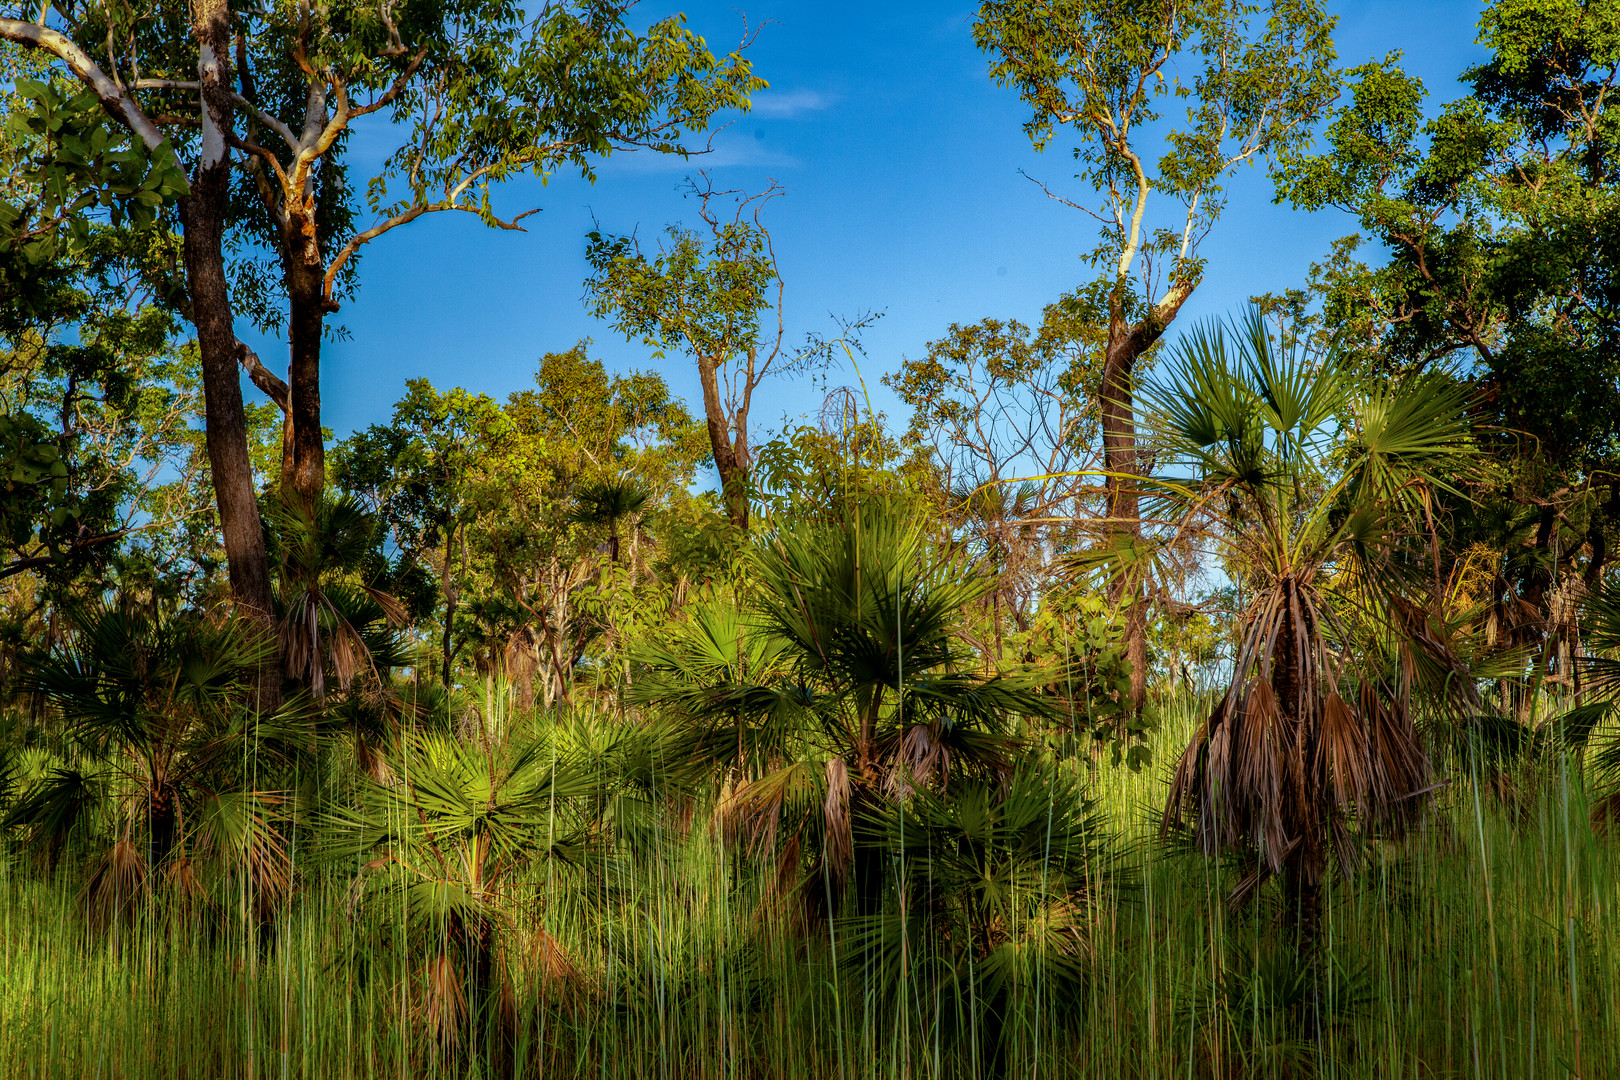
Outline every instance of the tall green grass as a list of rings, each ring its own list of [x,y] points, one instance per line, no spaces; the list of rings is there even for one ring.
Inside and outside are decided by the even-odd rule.
[[[1321,991],[1310,993],[1288,948],[1279,896],[1267,890],[1245,911],[1229,911],[1223,899],[1242,871],[1155,839],[1166,768],[1194,723],[1190,702],[1172,709],[1158,739],[1159,767],[1138,774],[1100,764],[1090,775],[1091,794],[1119,835],[1121,868],[1131,887],[1099,911],[1085,993],[1026,995],[1007,1018],[1005,1060],[986,1053],[983,1011],[948,1007],[919,976],[896,988],[851,960],[838,923],[805,935],[767,895],[770,869],[726,848],[702,808],[673,808],[636,848],[604,848],[583,865],[548,864],[519,889],[503,947],[518,1005],[513,1069],[518,1075],[656,1079],[974,1077],[999,1067],[1012,1077],[1583,1077],[1620,1077],[1620,962],[1613,931],[1620,879],[1614,846],[1590,828],[1578,761],[1558,759],[1510,789],[1464,776],[1442,792],[1421,834],[1376,848],[1352,880],[1335,883],[1325,918]],[[0,1075],[20,1077],[381,1077],[490,1075],[489,1062],[424,1037],[425,978],[398,914],[352,905],[342,868],[309,864],[292,905],[269,926],[227,910],[189,919],[149,910],[126,926],[91,927],[68,884],[11,859],[0,882]]]

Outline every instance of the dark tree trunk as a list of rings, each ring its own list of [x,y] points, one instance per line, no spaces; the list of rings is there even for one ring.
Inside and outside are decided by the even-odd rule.
[[[192,318],[197,331],[203,377],[206,445],[217,504],[232,597],[239,609],[264,632],[273,632],[273,605],[269,565],[253,483],[231,305],[224,269],[223,241],[231,166],[226,141],[234,120],[227,63],[230,34],[227,0],[193,0],[194,30],[199,42],[199,75],[204,116],[202,149],[189,194],[179,205],[184,231],[184,257]],[[279,702],[279,665],[271,661],[259,675],[259,707],[274,708]]]
[[[284,244],[284,270],[289,296],[289,373],[290,406],[286,420],[291,435],[284,439],[282,489],[312,512],[319,506],[324,494],[325,461],[321,419],[320,370],[324,318],[329,308],[324,297],[324,266],[314,235],[314,216],[289,213]]]
[[[1306,1016],[1301,1017],[1308,1032],[1315,1032],[1322,907],[1322,888],[1326,870],[1326,836],[1331,792],[1325,787],[1326,779],[1313,765],[1322,752],[1314,719],[1319,703],[1314,700],[1314,656],[1301,651],[1302,644],[1316,639],[1321,629],[1312,622],[1296,579],[1288,578],[1281,583],[1286,603],[1276,648],[1271,660],[1271,683],[1293,761],[1283,769],[1282,803],[1292,831],[1298,831],[1294,847],[1283,860],[1284,914],[1292,929],[1297,958],[1304,980]]]
[[[1140,475],[1133,397],[1134,368],[1143,354],[1162,335],[1162,327],[1150,331],[1146,323],[1130,326],[1118,314],[1112,319],[1101,384],[1101,414],[1108,528],[1117,542],[1141,539],[1139,489],[1131,478]],[[1111,584],[1110,602],[1127,608],[1124,642],[1130,669],[1132,707],[1139,711],[1145,703],[1147,676],[1146,628],[1143,581],[1131,567]]]
[[[465,954],[469,969],[469,992],[467,1004],[472,1022],[472,1034],[487,1063],[491,1075],[502,1079],[513,1076],[516,1026],[515,1005],[509,979],[501,974],[496,956],[493,926],[481,921],[477,927],[467,928],[463,923],[462,930],[467,940]]]
[[[1308,1034],[1316,1032],[1319,1018],[1315,1014],[1319,999],[1321,948],[1322,899],[1326,862],[1321,837],[1307,834],[1284,864],[1283,880],[1286,918],[1290,921],[1297,959],[1304,983],[1305,1016],[1300,1017]]]
[[[178,824],[177,808],[174,799],[174,792],[161,782],[149,790],[148,801],[148,827],[149,831],[148,866],[154,871],[163,864],[174,847]]]
[[[1006,1033],[1005,1015],[1010,1005],[1008,991],[1002,990],[987,1002],[983,1015],[983,1025],[980,1031],[978,1052],[980,1061],[980,1075],[987,1080],[998,1080],[1008,1075],[1010,1048]]]
[[[1138,484],[1133,479],[1142,475],[1135,424],[1133,394],[1134,370],[1143,355],[1158,342],[1196,286],[1196,279],[1177,281],[1162,300],[1152,306],[1141,320],[1132,324],[1126,316],[1127,281],[1122,273],[1109,299],[1109,332],[1100,387],[1100,407],[1106,481],[1106,514],[1114,539],[1132,541],[1142,538]],[[1145,587],[1140,573],[1130,573],[1115,581],[1110,599],[1117,605],[1130,601],[1125,629],[1126,656],[1131,666],[1132,707],[1138,712],[1145,703],[1147,676]]]

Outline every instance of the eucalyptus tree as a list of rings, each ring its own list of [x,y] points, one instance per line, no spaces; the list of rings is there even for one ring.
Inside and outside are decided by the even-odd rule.
[[[1106,331],[1098,389],[1107,501],[1103,524],[1122,564],[1141,546],[1138,477],[1143,473],[1132,394],[1136,368],[1190,299],[1205,270],[1198,248],[1226,207],[1225,185],[1237,169],[1302,145],[1337,92],[1331,32],[1335,21],[1321,0],[1193,0],[983,0],[974,26],[975,41],[992,57],[991,77],[1015,89],[1032,112],[1024,127],[1037,149],[1044,149],[1061,128],[1074,133],[1078,177],[1093,194],[1073,197],[1047,193],[1099,221],[1098,244],[1084,256],[1100,272],[1092,290],[1102,298]],[[1128,639],[1138,704],[1146,686],[1146,629],[1142,605],[1133,603]],[[1135,594],[1128,567],[1116,587],[1116,599]],[[1166,118],[1165,108],[1184,101],[1186,118]]]
[[[750,475],[755,463],[748,425],[755,391],[771,376],[784,376],[829,362],[838,349],[859,349],[858,336],[877,316],[871,312],[851,319],[834,318],[840,333],[831,339],[813,332],[797,347],[788,346],[783,302],[786,291],[770,230],[763,223],[763,210],[783,191],[774,181],[758,193],[716,190],[706,175],[692,186],[703,228],[695,230],[671,225],[658,249],[649,255],[635,235],[612,235],[596,229],[589,234],[586,255],[593,272],[586,282],[588,306],[597,317],[612,318],[614,329],[655,349],[655,357],[684,352],[697,366],[712,457],[721,481],[721,495],[731,524],[742,533],[749,528]],[[729,216],[716,207],[730,198],[735,203]]]
[[[626,23],[630,5],[619,0],[546,3],[530,14],[503,0],[468,4],[398,4],[304,7],[267,20],[247,11],[238,45],[236,70],[244,101],[243,166],[253,186],[242,219],[272,266],[245,264],[238,279],[265,320],[282,318],[264,302],[283,298],[290,354],[285,384],[255,366],[256,381],[285,408],[288,433],[281,483],[308,503],[317,498],[324,482],[318,367],[326,317],[353,288],[355,260],[365,245],[429,213],[468,212],[492,227],[513,230],[534,209],[502,217],[491,206],[491,186],[523,173],[544,178],[567,168],[591,178],[598,162],[618,150],[636,148],[681,155],[717,110],[747,107],[749,93],[761,85],[739,52],[719,59],[679,18],[665,19],[639,35]],[[368,221],[351,204],[341,149],[358,122],[375,113],[374,128],[403,135],[379,172],[365,183]]]
[[[592,231],[586,253],[593,272],[587,283],[590,308],[598,317],[613,317],[615,329],[656,349],[659,357],[672,351],[687,353],[697,365],[707,430],[728,516],[737,530],[749,528],[749,473],[753,463],[748,429],[753,393],[768,375],[787,366],[781,305],[784,288],[771,236],[760,220],[765,206],[783,192],[775,184],[755,195],[701,188],[699,213],[707,236],[675,225],[667,229],[668,241],[650,257],[634,235],[618,236]],[[735,195],[735,211],[729,219],[715,210],[714,201]]]
[[[719,59],[679,18],[662,20],[640,35],[630,28],[622,0],[564,0],[527,12],[510,3],[284,3],[232,11],[227,0],[207,0],[185,11],[165,2],[135,7],[95,4],[68,12],[22,6],[0,21],[0,37],[47,52],[95,92],[107,114],[131,130],[148,150],[193,162],[189,194],[180,201],[191,302],[205,372],[210,456],[235,594],[268,621],[271,606],[268,567],[256,508],[237,365],[241,364],[284,413],[282,485],[314,512],[326,483],[319,389],[320,351],[328,317],[352,287],[358,251],[387,232],[435,211],[468,211],[494,227],[519,228],[523,213],[500,218],[490,204],[491,187],[522,172],[544,177],[569,167],[591,176],[595,163],[619,149],[638,147],[678,154],[719,109],[747,107],[749,93],[763,85],[739,52]],[[285,321],[289,348],[288,378],[278,378],[236,338],[225,256],[228,222],[230,246],[263,251],[266,263],[236,266],[237,296],[261,323]],[[342,158],[349,136],[366,117],[377,132],[402,135],[377,175],[364,185],[369,224],[356,211]],[[231,201],[233,167],[247,188]]]
[[[1320,895],[1331,851],[1348,873],[1358,860],[1353,828],[1398,827],[1419,812],[1430,769],[1414,728],[1415,695],[1437,684],[1440,706],[1472,710],[1472,684],[1436,616],[1427,570],[1433,526],[1427,512],[1437,492],[1452,490],[1471,459],[1472,435],[1463,395],[1450,380],[1425,375],[1383,384],[1352,378],[1340,358],[1273,341],[1262,314],[1252,309],[1242,324],[1193,330],[1141,394],[1156,449],[1167,468],[1189,469],[1190,476],[1152,480],[1154,515],[1186,531],[1205,530],[1225,543],[1229,572],[1243,582],[1248,598],[1229,684],[1195,735],[1175,773],[1163,818],[1166,830],[1185,820],[1206,854],[1237,848],[1255,860],[1233,899],[1242,899],[1267,878],[1281,874],[1302,949],[1314,955],[1320,918]]]

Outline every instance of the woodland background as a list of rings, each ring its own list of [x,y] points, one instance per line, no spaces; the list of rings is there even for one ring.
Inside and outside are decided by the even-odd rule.
[[[1320,0],[985,0],[961,27],[1056,176],[1035,179],[1085,233],[1077,282],[1052,282],[1037,320],[949,312],[918,356],[874,355],[879,305],[806,322],[771,224],[794,193],[704,165],[716,131],[771,97],[752,29],[734,51],[617,0],[147,4],[0,6],[0,1025],[3,1068],[26,1075],[1255,1076],[1607,1076],[1618,1063],[1612,823],[1620,808],[1620,606],[1610,552],[1620,520],[1619,186],[1620,2],[1499,0],[1478,13],[1479,60],[1433,97],[1398,55],[1344,65]],[[387,420],[336,437],[329,361],[344,315],[391,243],[448,216],[517,234],[537,210],[510,196],[630,155],[688,174],[682,221],[600,221],[584,236],[583,309],[637,364],[606,364],[591,340],[543,354],[528,385],[503,397],[407,378]],[[1242,176],[1291,208],[1339,214],[1345,235],[1276,289],[1212,321],[1184,313],[1246,272],[1211,258]],[[481,312],[442,304],[431,318],[475,329]],[[802,412],[779,423],[766,404],[789,393]]]

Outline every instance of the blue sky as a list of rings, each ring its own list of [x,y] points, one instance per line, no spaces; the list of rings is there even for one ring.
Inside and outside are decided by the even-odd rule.
[[[696,375],[678,358],[658,362],[587,314],[582,303],[585,235],[595,219],[608,231],[654,234],[667,223],[696,218],[680,190],[684,176],[706,167],[720,187],[758,190],[775,178],[789,193],[771,205],[768,218],[787,284],[786,312],[791,336],[832,327],[828,314],[885,313],[866,337],[865,375],[878,407],[903,424],[903,410],[876,382],[955,323],[993,316],[1036,320],[1043,305],[1091,276],[1079,255],[1094,243],[1095,225],[1082,214],[1045,198],[1018,170],[1079,194],[1061,134],[1043,155],[1033,151],[1021,128],[1026,113],[1013,92],[992,85],[970,35],[972,4],[764,0],[745,8],[751,25],[768,21],[749,53],[771,88],[717,137],[713,155],[690,163],[645,154],[615,157],[591,186],[571,176],[511,184],[496,197],[506,212],[542,206],[523,233],[488,230],[466,214],[423,219],[370,245],[362,266],[360,294],[336,317],[352,335],[327,347],[323,367],[324,420],[339,435],[385,419],[410,377],[502,396],[530,385],[538,356],[592,337],[592,352],[614,369],[657,368],[696,407]],[[1203,246],[1207,275],[1181,321],[1229,313],[1251,295],[1302,283],[1309,264],[1354,225],[1336,212],[1308,215],[1273,204],[1264,170],[1246,170],[1232,183],[1228,211]],[[1479,3],[1448,0],[1340,0],[1337,42],[1341,63],[1354,64],[1398,48],[1438,101],[1456,95],[1456,73],[1484,54],[1474,42]],[[681,9],[717,51],[733,48],[744,30],[737,2],[647,3],[635,10],[638,23]],[[802,379],[769,386],[756,402],[752,427],[756,441],[787,418],[816,414],[822,391]],[[257,339],[265,361],[284,368],[285,346]],[[358,147],[382,145],[386,131],[359,135]],[[854,383],[853,372],[840,372],[832,383]]]

